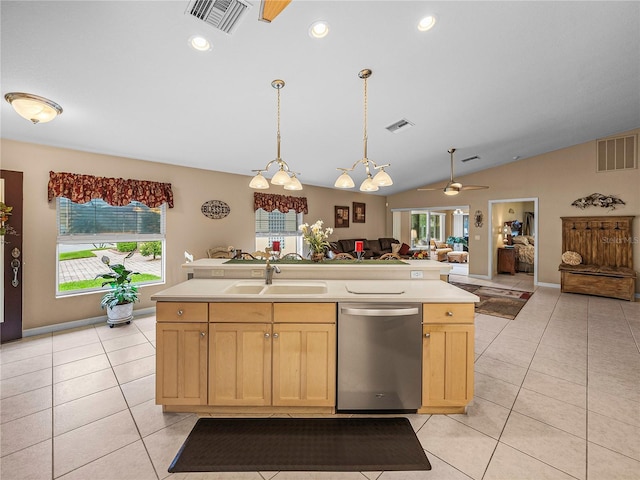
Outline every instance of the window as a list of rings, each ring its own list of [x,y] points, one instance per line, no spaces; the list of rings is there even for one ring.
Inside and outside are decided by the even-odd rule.
[[[445,223],[444,214],[436,213],[430,213],[429,220],[430,225],[429,229],[431,238],[437,241],[444,241],[444,229]]]
[[[101,261],[103,256],[107,256],[111,263],[122,263],[124,257],[133,249],[137,250],[133,257],[125,261],[125,266],[137,273],[133,278],[133,282],[139,284],[164,283],[164,256],[166,204],[152,209],[139,202],[133,202],[126,206],[111,206],[101,199],[96,199],[83,204],[77,204],[64,197],[57,197],[57,204],[57,279],[56,292],[58,296],[89,292],[102,289],[102,279],[95,280],[95,276],[110,271]]]
[[[256,234],[255,246],[257,251],[264,251],[266,247],[271,247],[273,241],[279,241],[282,255],[289,253],[297,253],[302,255],[302,237],[298,228],[302,221],[303,214],[290,210],[286,214],[276,210],[268,212],[260,208],[255,211],[255,236]]]

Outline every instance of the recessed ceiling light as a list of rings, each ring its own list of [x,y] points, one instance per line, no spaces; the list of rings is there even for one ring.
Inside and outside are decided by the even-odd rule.
[[[211,51],[211,45],[208,39],[200,35],[194,35],[189,38],[189,45],[196,50],[201,51]]]
[[[421,19],[419,23],[418,24],[418,30],[423,31],[427,31],[429,30],[435,25],[436,21],[436,17],[432,15],[430,15]]]
[[[329,32],[329,25],[324,21],[315,21],[311,26],[309,30],[309,35],[314,38],[322,38],[326,36]]]

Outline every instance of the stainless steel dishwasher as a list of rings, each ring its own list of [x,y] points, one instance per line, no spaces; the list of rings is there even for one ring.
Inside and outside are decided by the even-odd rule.
[[[338,340],[337,409],[343,411],[388,411],[403,412],[416,410],[421,406],[422,336],[422,304],[390,303],[386,304],[368,303],[339,303],[338,330]]]

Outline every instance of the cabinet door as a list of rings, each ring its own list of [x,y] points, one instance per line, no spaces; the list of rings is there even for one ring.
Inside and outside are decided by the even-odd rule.
[[[209,355],[209,404],[220,406],[251,405],[271,405],[271,324],[255,323],[214,323],[210,326]]]
[[[474,376],[474,325],[428,325],[424,324],[423,329],[423,375],[422,400],[423,406],[432,407],[463,407],[473,398]]]
[[[336,370],[336,333],[335,324],[274,324],[273,343],[273,406],[335,406]]]
[[[171,405],[207,405],[207,323],[156,323],[156,404]]]

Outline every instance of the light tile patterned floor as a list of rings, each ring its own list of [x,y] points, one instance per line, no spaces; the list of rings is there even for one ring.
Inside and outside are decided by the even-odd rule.
[[[5,480],[41,479],[90,480],[110,479],[237,480],[367,480],[475,479],[479,480],[560,479],[603,480],[640,478],[640,303],[560,293],[557,289],[539,288],[514,321],[476,314],[476,396],[466,415],[408,415],[434,468],[429,472],[265,472],[169,475],[166,469],[198,417],[188,414],[164,414],[154,402],[155,317],[138,318],[131,325],[110,329],[105,324],[23,339],[0,347],[0,479]],[[532,277],[525,274],[501,275],[493,282],[452,275],[454,281],[499,285],[532,291]]]

